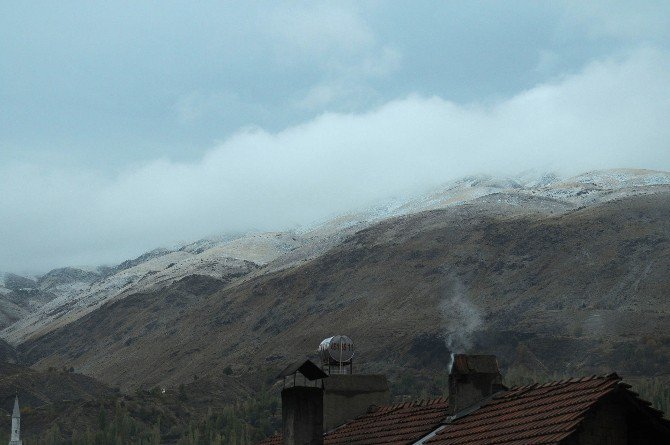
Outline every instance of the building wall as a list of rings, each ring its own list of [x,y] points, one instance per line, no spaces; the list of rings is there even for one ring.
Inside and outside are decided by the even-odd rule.
[[[565,441],[566,445],[628,445],[628,440],[627,421],[625,412],[622,406],[614,403],[600,405],[593,409],[583,422],[576,435]]]
[[[390,403],[390,395],[387,378],[382,375],[332,375],[323,380],[324,390],[324,402],[323,406],[324,420],[324,433],[360,416],[367,413],[369,407],[373,405],[381,406]]]

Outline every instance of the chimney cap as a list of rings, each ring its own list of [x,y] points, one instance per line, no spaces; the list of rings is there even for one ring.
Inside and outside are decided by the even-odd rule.
[[[455,354],[451,373],[464,374],[479,373],[496,374],[500,372],[496,356],[494,355],[481,355]]]
[[[277,378],[282,378],[287,376],[292,375],[298,372],[311,381],[328,377],[328,375],[309,359],[304,361],[300,360],[288,366],[279,374]]]

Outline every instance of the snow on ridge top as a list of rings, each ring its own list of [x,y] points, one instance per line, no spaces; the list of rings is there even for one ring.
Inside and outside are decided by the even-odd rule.
[[[517,176],[496,176],[485,174],[470,175],[449,181],[418,194],[393,198],[368,208],[343,214],[324,220],[302,229],[299,233],[311,236],[316,234],[323,235],[354,227],[373,223],[388,218],[418,213],[422,211],[440,209],[461,205],[492,194],[504,192],[521,193],[526,190],[555,183],[559,180],[557,174],[550,172],[539,173],[531,171],[526,171]]]
[[[639,169],[613,169],[611,170],[598,170],[586,173],[567,179],[565,183],[592,184],[599,187],[608,188],[616,188],[640,186],[665,185],[670,185],[670,172],[659,171]]]
[[[219,235],[203,238],[193,242],[179,243],[175,249],[176,250],[188,252],[193,254],[197,254],[243,237],[248,235],[232,234],[226,234],[224,235]]]
[[[189,275],[207,275],[213,278],[220,279],[230,276],[234,277],[248,272],[256,267],[252,263],[219,255],[212,249],[200,254],[195,254],[185,251],[154,251],[157,255],[142,256],[144,261],[134,264],[126,263],[127,267],[116,271],[112,274],[90,284],[79,282],[53,289],[58,297],[47,303],[31,314],[4,329],[0,335],[8,341],[17,344],[36,334],[49,332],[62,324],[75,320],[98,307],[106,301],[132,293],[154,290]]]
[[[217,257],[228,257],[252,262],[261,265],[266,264],[285,253],[301,246],[304,244],[304,239],[298,234],[291,232],[267,232],[250,234],[218,245],[203,252],[203,258],[214,256]]]
[[[542,172],[532,171],[525,171],[516,176],[471,175],[447,182],[423,193],[407,197],[390,199],[383,203],[358,211],[354,211],[322,221],[304,229],[300,232],[305,234],[326,233],[372,223],[387,218],[460,205],[495,193],[528,194],[559,200],[571,205],[593,204],[602,200],[613,199],[616,195],[609,196],[610,192],[635,187],[642,187],[658,185],[670,185],[670,172],[636,169],[613,169],[592,171],[566,179],[551,171]]]
[[[5,278],[6,272],[4,272],[0,271],[0,295],[6,295],[12,292],[11,291],[11,290],[6,288],[5,285]]]
[[[546,187],[558,182],[562,180],[557,173],[550,171],[539,174],[535,172],[528,172],[524,172],[518,175],[515,179],[525,188],[535,188]]]

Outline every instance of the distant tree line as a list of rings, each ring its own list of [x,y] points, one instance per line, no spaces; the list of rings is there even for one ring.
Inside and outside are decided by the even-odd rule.
[[[111,415],[101,406],[97,414],[96,425],[82,430],[75,429],[68,433],[65,426],[56,421],[38,437],[22,437],[24,445],[157,445],[167,442],[182,445],[251,445],[279,429],[281,420],[277,395],[264,390],[258,397],[237,403],[216,411],[209,409],[204,419],[191,421],[180,425],[162,425],[160,418],[151,420],[151,416],[134,416],[130,414],[126,405],[117,400]],[[0,431],[0,444],[9,442],[9,434]],[[187,397],[185,390],[181,387],[180,396]]]
[[[106,411],[101,405],[94,426],[68,432],[65,427],[56,421],[38,437],[23,437],[23,445],[156,445],[164,443],[174,443],[178,445],[251,445],[281,429],[281,414],[278,391],[267,385],[256,397],[216,410],[209,409],[204,418],[196,419],[180,424],[169,425],[161,420],[160,415],[149,414],[151,408],[143,407],[132,415],[125,404],[117,400],[112,410]],[[391,377],[391,392],[395,401],[448,395],[448,374],[444,372],[429,373],[413,370],[408,370]],[[667,376],[634,380],[629,382],[642,398],[651,401],[654,407],[665,412],[667,417],[670,410],[670,389]],[[505,383],[510,386],[564,379],[568,376],[531,371],[523,367],[513,367],[505,371]],[[9,442],[9,433],[2,431],[0,435],[0,444]],[[188,398],[188,391],[183,386],[178,390],[179,398]]]

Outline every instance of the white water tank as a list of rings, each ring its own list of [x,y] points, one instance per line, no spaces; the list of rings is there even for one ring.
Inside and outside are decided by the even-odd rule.
[[[355,351],[353,342],[348,336],[342,335],[336,335],[323,340],[320,344],[318,350],[321,360],[322,368],[332,374],[351,373],[351,368],[352,361]]]

